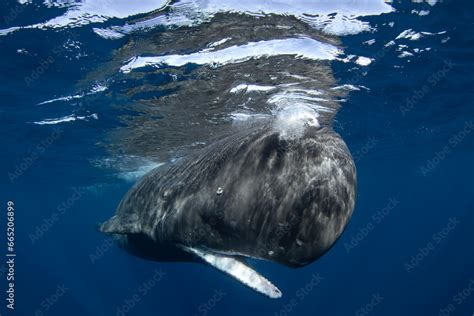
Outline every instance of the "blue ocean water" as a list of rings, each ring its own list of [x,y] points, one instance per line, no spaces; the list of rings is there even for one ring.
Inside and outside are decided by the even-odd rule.
[[[170,79],[164,75],[151,76],[151,69],[137,70],[146,76],[119,74],[116,68],[127,64],[127,48],[136,55],[153,56],[148,46],[151,34],[166,42],[165,33],[203,31],[227,16],[215,15],[199,25],[170,27],[162,25],[129,33],[122,30],[120,38],[101,37],[94,30],[132,24],[132,17],[119,15],[70,25],[58,22],[57,26],[15,27],[35,25],[67,14],[77,2],[25,2],[4,1],[0,5],[0,71],[1,193],[2,261],[0,265],[1,315],[393,315],[472,315],[474,311],[474,184],[474,89],[472,84],[474,43],[473,6],[470,2],[438,1],[391,2],[392,12],[365,15],[358,18],[371,28],[337,35],[344,57],[329,62],[336,85],[351,85],[350,92],[344,96],[333,124],[348,145],[356,161],[358,180],[357,202],[351,221],[334,247],[319,260],[303,268],[293,269],[263,261],[251,261],[252,265],[282,289],[283,298],[274,301],[259,295],[210,267],[198,264],[149,262],[133,257],[111,243],[110,238],[96,231],[96,225],[112,216],[121,198],[150,164],[149,160],[128,162],[124,157],[137,157],[137,143],[128,144],[117,141],[129,127],[175,114],[179,120],[156,135],[163,147],[151,161],[165,161],[189,152],[191,143],[203,141],[202,130],[188,131],[180,123],[203,109],[183,109],[176,102],[174,112],[151,116],[132,100],[165,99],[172,91],[152,94],[146,89],[131,92],[135,85],[166,84]],[[7,308],[8,269],[5,245],[8,200],[15,203],[15,303],[13,311]],[[207,65],[187,65],[178,75],[182,88],[202,74]],[[162,54],[188,54],[201,50],[201,44],[197,41],[180,50],[174,46]],[[153,10],[162,8],[158,3],[137,15],[145,22]],[[232,16],[231,25],[259,17],[242,15]],[[228,103],[203,110],[218,116]],[[358,55],[370,60],[370,64],[354,63]],[[114,1],[105,1],[97,6],[114,6]],[[256,36],[241,41],[254,42],[260,39]],[[146,138],[139,143],[154,143],[154,139]],[[45,103],[53,98],[68,97],[62,100]],[[132,123],[145,116],[146,120]]]

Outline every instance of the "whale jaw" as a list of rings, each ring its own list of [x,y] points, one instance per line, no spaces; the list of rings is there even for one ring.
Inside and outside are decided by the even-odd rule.
[[[254,290],[270,298],[275,299],[282,297],[282,292],[268,280],[253,269],[240,260],[234,257],[220,254],[207,250],[193,248],[187,247],[183,247],[184,250],[195,255],[215,268],[231,276],[240,282]]]
[[[281,298],[282,294],[278,288],[268,280],[246,264],[242,259],[229,255],[215,252],[211,250],[189,247],[177,244],[167,246],[162,244],[158,245],[150,237],[145,234],[139,233],[135,225],[122,226],[118,217],[114,216],[108,221],[102,224],[98,229],[102,232],[113,236],[118,245],[132,254],[145,259],[156,261],[194,261],[198,259],[203,261],[217,269],[227,274],[255,291],[273,299]],[[128,232],[133,228],[130,233]]]

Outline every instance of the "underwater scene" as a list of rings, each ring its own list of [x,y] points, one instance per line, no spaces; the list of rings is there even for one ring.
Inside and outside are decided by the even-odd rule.
[[[3,150],[0,166],[1,239],[0,284],[1,294],[0,315],[210,316],[215,315],[438,315],[474,315],[474,4],[467,1],[284,0],[142,0],[4,0],[0,2],[0,138]]]

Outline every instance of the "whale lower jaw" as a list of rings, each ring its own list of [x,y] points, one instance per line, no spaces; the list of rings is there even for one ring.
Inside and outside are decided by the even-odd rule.
[[[243,262],[231,256],[220,254],[206,250],[187,247],[183,247],[184,250],[197,256],[215,268],[231,276],[252,289],[270,298],[275,299],[282,297],[282,292],[268,280]]]

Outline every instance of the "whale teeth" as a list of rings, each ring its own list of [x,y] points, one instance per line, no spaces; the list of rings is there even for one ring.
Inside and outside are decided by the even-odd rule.
[[[260,293],[274,299],[279,298],[283,295],[280,290],[268,280],[257,272],[242,262],[230,256],[223,255],[208,251],[188,247],[184,247],[185,250],[199,257],[212,266],[219,270],[228,274],[247,286]]]

